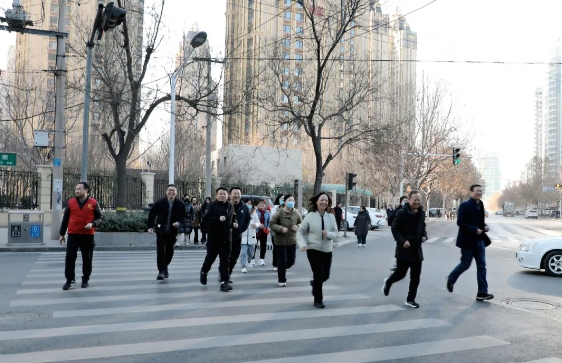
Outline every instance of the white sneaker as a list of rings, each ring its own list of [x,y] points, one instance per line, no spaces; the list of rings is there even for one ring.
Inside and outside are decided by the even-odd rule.
[[[287,284],[286,283],[278,282],[278,286],[281,287],[286,287]]]
[[[247,270],[244,266],[241,270],[242,273],[247,273]]]
[[[260,259],[259,262],[260,267],[261,266],[265,266],[265,263],[263,259]]]
[[[255,261],[253,260],[251,260],[250,265],[250,267],[254,267],[255,265]]]
[[[272,267],[273,272],[274,271],[277,271],[279,269],[276,267]]]

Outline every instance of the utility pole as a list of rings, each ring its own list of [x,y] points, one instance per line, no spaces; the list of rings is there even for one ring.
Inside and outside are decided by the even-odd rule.
[[[54,140],[54,158],[55,162],[53,168],[52,206],[51,239],[59,239],[59,229],[62,221],[63,185],[64,155],[66,132],[65,116],[66,98],[66,69],[65,52],[66,42],[64,36],[57,36],[56,68],[55,73],[56,82]],[[58,0],[59,11],[58,22],[58,33],[66,33],[66,0]]]
[[[344,224],[343,222],[344,230],[344,237],[347,237],[348,221],[347,223],[348,213],[347,209],[348,205],[348,186],[349,174],[350,173],[346,172],[345,179],[345,197],[344,199],[345,203],[344,208],[345,212],[344,217]]]

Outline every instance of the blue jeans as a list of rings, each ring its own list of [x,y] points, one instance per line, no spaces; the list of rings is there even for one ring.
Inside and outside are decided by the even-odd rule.
[[[254,253],[254,245],[244,244],[242,244],[241,247],[240,260],[240,264],[242,268],[245,268],[248,262],[248,260],[251,260]]]
[[[455,284],[460,275],[470,268],[471,263],[473,258],[475,260],[477,267],[477,271],[478,293],[488,293],[488,286],[486,278],[486,271],[485,248],[484,241],[480,240],[474,245],[472,249],[461,249],[461,257],[460,264],[455,267],[449,275],[448,280],[449,284]]]

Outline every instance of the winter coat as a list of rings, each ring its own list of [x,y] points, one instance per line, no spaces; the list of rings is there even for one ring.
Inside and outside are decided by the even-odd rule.
[[[282,208],[282,206],[276,205],[274,205],[271,210],[270,213],[270,218],[275,215],[280,207]],[[275,237],[275,232],[271,229],[270,233],[272,237]]]
[[[292,246],[297,244],[296,236],[297,232],[292,230],[292,226],[299,226],[302,222],[302,217],[296,209],[292,209],[289,213],[283,208],[279,208],[277,212],[271,219],[270,225],[272,230],[275,231],[275,237],[274,241],[275,245],[284,246]],[[288,231],[284,233],[282,231],[283,228],[287,228]]]
[[[222,202],[215,200],[214,202],[210,203],[206,209],[202,220],[204,225],[208,232],[207,239],[207,243],[231,243],[232,239],[232,235],[231,234],[234,222],[236,222],[236,214],[233,205],[229,202]],[[225,221],[220,220],[221,216],[227,217]]]
[[[248,228],[251,219],[248,206],[244,203],[241,202],[237,205],[233,205],[237,218],[238,228],[233,228],[232,232],[232,236],[241,236]]]
[[[169,203],[167,198],[162,198],[153,204],[149,213],[147,224],[148,229],[154,229],[157,234],[165,234],[168,220],[169,208]],[[169,234],[177,235],[179,229],[172,226],[177,222],[183,225],[187,217],[185,203],[179,199],[175,199],[172,206],[172,210]],[[155,220],[156,218],[156,228],[154,228]]]
[[[355,235],[359,237],[366,237],[368,234],[372,222],[368,211],[360,211],[357,216],[354,223],[355,229]]]
[[[309,212],[305,217],[297,233],[297,241],[300,249],[305,246],[309,249],[316,250],[327,253],[332,251],[333,246],[333,242],[337,240],[338,236],[337,224],[334,215],[325,212],[323,217],[324,221],[324,230],[328,231],[327,236],[323,236],[322,231],[322,216],[316,211],[312,212]]]
[[[182,233],[191,234],[192,232],[192,225],[194,217],[194,209],[193,204],[190,202],[186,204],[186,209],[187,217],[185,223],[182,224],[178,230],[178,233]]]
[[[262,228],[266,228],[270,229],[270,233],[272,234],[273,237],[273,232],[270,228],[271,214],[267,209],[264,209],[264,224],[263,222],[264,227]],[[258,237],[261,233],[264,233],[263,230],[264,229],[256,228],[255,232]],[[255,213],[259,220],[260,215],[260,211],[256,209]]]
[[[256,235],[256,231],[259,225],[260,225],[260,221],[255,209],[251,212],[250,217],[250,224],[246,231],[242,234],[242,244],[255,245],[256,245],[257,241]]]
[[[193,206],[193,218],[192,227],[194,228],[198,228],[200,227],[201,219],[201,207],[199,204]]]
[[[207,232],[209,227],[204,225],[203,217],[205,214],[207,209],[211,203],[213,202],[209,203],[204,202],[201,207],[200,214],[201,218],[200,223],[200,228],[201,228],[203,232]]]
[[[484,231],[485,227],[487,226],[485,222],[485,212],[484,205],[480,200],[479,207],[476,199],[471,198],[460,204],[458,209],[457,224],[459,228],[457,239],[456,246],[462,249],[472,249],[476,242],[483,240],[487,240],[489,243],[489,238],[485,233],[477,234],[478,229]]]
[[[414,213],[411,209],[408,203],[400,209],[396,211],[391,230],[396,243],[396,247],[395,256],[397,259],[413,261],[423,261],[422,237],[427,237],[425,218],[425,213],[422,207],[420,206],[417,213]],[[407,240],[411,245],[405,249],[404,244]]]
[[[387,213],[387,221],[389,226],[392,226],[393,221],[396,214],[402,207],[402,205],[399,205],[397,208],[389,213]]]

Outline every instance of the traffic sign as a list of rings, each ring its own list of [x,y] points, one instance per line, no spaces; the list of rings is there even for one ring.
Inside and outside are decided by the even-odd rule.
[[[4,166],[15,167],[17,163],[17,158],[16,153],[0,153],[0,166]]]
[[[56,167],[60,167],[61,163],[61,159],[59,158],[54,158],[53,162],[53,166]]]
[[[30,237],[33,238],[40,238],[41,234],[41,226],[39,225],[33,225],[31,226]]]

